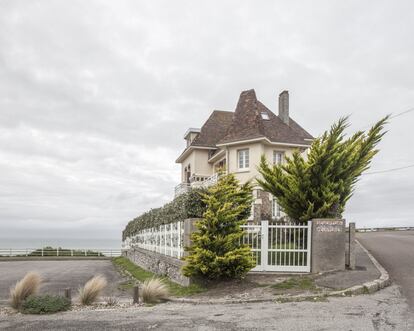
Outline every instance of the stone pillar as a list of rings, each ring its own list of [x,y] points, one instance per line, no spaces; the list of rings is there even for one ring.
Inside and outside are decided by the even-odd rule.
[[[356,223],[353,222],[349,223],[349,230],[347,234],[347,244],[348,248],[346,264],[348,268],[354,270],[356,265],[355,252],[355,224]]]
[[[196,227],[196,222],[200,220],[199,218],[191,218],[189,219],[185,219],[184,222],[184,234],[183,241],[184,247],[189,247],[192,245],[191,234],[198,229]],[[188,252],[186,251],[184,251],[184,256],[188,256]]]
[[[260,223],[261,219],[262,219],[261,216],[262,200],[259,193],[261,191],[258,189],[253,189],[253,193],[252,191],[253,197],[253,207],[252,209],[253,213],[252,218],[255,223]]]
[[[338,270],[345,270],[345,220],[337,219],[312,219],[312,233],[311,256],[311,273],[317,273]]]

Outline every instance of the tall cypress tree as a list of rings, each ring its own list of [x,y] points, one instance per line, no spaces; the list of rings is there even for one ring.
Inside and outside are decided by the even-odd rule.
[[[275,196],[279,204],[286,214],[294,220],[305,221],[315,218],[330,218],[341,217],[347,202],[354,192],[355,185],[363,172],[369,168],[372,159],[378,152],[377,145],[385,133],[384,128],[389,116],[378,121],[368,132],[358,131],[346,140],[344,132],[348,125],[348,117],[342,118],[320,137],[314,140],[306,158],[299,151],[295,151],[291,158],[286,158],[285,164],[270,166],[263,155],[259,168],[262,178],[257,180],[258,184],[266,191]]]
[[[206,211],[202,220],[197,223],[197,231],[192,234],[192,239],[193,245],[188,248],[189,255],[185,260],[187,262],[183,269],[184,275],[212,279],[240,278],[255,266],[249,247],[241,243],[241,239],[243,235],[243,229],[239,226],[245,223],[250,213],[253,198],[251,184],[248,183],[241,185],[232,173],[221,177],[216,185],[209,188],[206,194],[203,194],[203,199],[207,207]]]

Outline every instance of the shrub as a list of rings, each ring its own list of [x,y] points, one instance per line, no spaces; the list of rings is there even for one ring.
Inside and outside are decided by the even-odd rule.
[[[101,294],[102,290],[106,287],[107,283],[107,282],[104,276],[98,275],[99,276],[95,276],[87,282],[84,286],[84,287],[79,289],[79,299],[81,304],[84,305],[90,305],[97,300],[98,296]]]
[[[41,282],[41,278],[38,273],[32,272],[28,272],[24,277],[24,278],[17,282],[15,286],[10,289],[10,303],[13,308],[18,309],[20,308],[24,300],[25,300],[30,296],[36,294],[40,286]]]
[[[189,256],[185,258],[186,264],[183,269],[184,275],[191,277],[198,277],[210,279],[221,279],[241,278],[251,269],[255,266],[249,247],[240,243],[245,231],[239,226],[245,223],[250,213],[252,201],[251,186],[249,182],[241,186],[233,174],[229,174],[220,178],[217,184],[209,188],[207,193],[203,195],[203,199],[207,206],[206,212],[204,214],[204,219],[197,223],[197,231],[191,234],[193,245],[187,249],[189,252]]]
[[[69,309],[72,303],[67,298],[60,296],[43,295],[45,296],[30,296],[23,302],[21,312],[27,314],[42,314],[55,313],[61,311],[65,311]]]
[[[202,199],[201,194],[206,191],[203,189],[193,189],[188,192],[177,197],[171,202],[166,204],[160,208],[153,209],[130,221],[123,232],[123,240],[135,234],[140,230],[165,224],[174,223],[189,218],[201,218],[205,210],[205,204]]]
[[[280,206],[290,218],[304,222],[314,218],[334,218],[341,217],[346,203],[352,195],[355,185],[363,172],[369,168],[371,160],[379,151],[375,148],[385,133],[383,129],[388,120],[388,116],[378,122],[367,132],[359,131],[349,138],[345,139],[344,131],[348,127],[347,118],[342,118],[320,137],[314,140],[306,158],[298,151],[294,151],[292,158],[286,158],[286,164],[269,166],[263,155],[259,170],[264,179],[257,179],[258,184],[266,191],[275,196]]]
[[[169,292],[167,286],[158,278],[154,278],[147,280],[143,283],[142,290],[142,298],[145,303],[154,303],[158,302],[162,300],[166,300],[168,297]]]

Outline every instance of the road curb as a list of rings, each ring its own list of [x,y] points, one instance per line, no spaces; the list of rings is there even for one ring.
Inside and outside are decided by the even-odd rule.
[[[381,289],[390,285],[391,281],[389,277],[389,273],[386,270],[375,258],[358,240],[355,240],[356,242],[368,256],[379,272],[380,272],[381,276],[377,279],[371,282],[364,283],[363,285],[368,289],[369,293],[374,292],[377,290]],[[376,289],[375,291],[375,287],[379,287]]]
[[[390,285],[391,283],[388,272],[386,270],[372,255],[357,239],[356,242],[368,256],[381,275],[378,279],[371,281],[342,290],[323,293],[301,295],[293,296],[279,296],[269,299],[231,299],[227,300],[223,299],[201,300],[186,298],[170,298],[169,301],[179,303],[202,304],[242,304],[255,303],[276,302],[280,303],[308,301],[320,301],[329,297],[342,297],[365,294],[371,294]]]

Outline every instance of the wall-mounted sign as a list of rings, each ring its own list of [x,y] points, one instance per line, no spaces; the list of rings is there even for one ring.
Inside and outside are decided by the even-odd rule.
[[[320,220],[315,222],[317,232],[342,232],[343,230],[343,221],[341,220]]]

